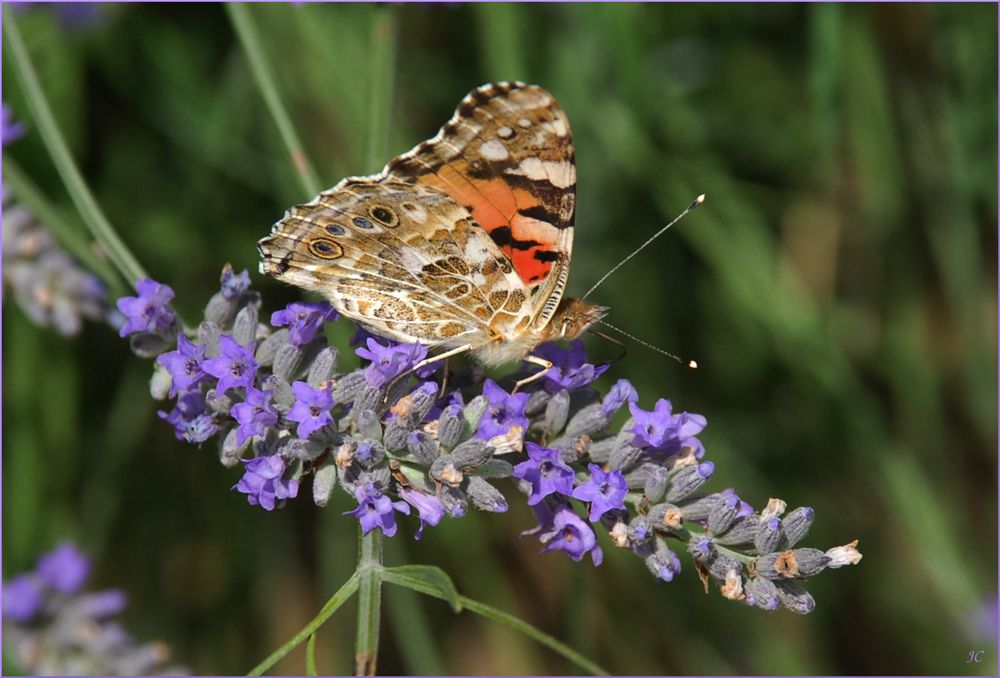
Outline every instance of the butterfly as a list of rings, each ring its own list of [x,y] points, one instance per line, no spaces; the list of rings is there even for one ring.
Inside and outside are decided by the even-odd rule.
[[[451,119],[431,138],[392,160],[377,175],[346,178],[308,203],[291,207],[258,244],[261,273],[325,296],[337,310],[375,334],[403,342],[419,342],[442,351],[428,361],[470,351],[481,362],[492,367],[523,358],[545,368],[521,383],[538,378],[553,365],[530,352],[542,342],[575,338],[604,316],[608,309],[563,296],[569,273],[574,227],[576,170],[569,120],[552,95],[540,87],[519,82],[500,82],[481,86],[462,99]]]

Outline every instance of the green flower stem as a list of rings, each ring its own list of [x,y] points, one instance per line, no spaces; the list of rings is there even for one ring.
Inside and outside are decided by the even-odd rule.
[[[306,153],[278,91],[272,69],[263,51],[257,30],[250,16],[247,6],[237,3],[227,3],[226,8],[231,22],[239,38],[250,65],[255,81],[276,124],[304,192],[311,198],[319,193],[322,189],[319,179]]]
[[[313,636],[318,629],[358,590],[359,582],[357,571],[327,602],[316,616],[292,638],[252,669],[247,675],[252,676],[261,675],[292,651],[296,647]]]
[[[381,576],[383,547],[381,530],[373,530],[360,538],[358,563],[356,574],[359,580],[358,593],[358,619],[355,652],[355,676],[368,676],[375,675],[378,649],[381,606]]]
[[[369,79],[371,86],[370,111],[369,119],[371,123],[366,151],[366,166],[370,172],[377,172],[384,164],[388,151],[389,128],[391,117],[392,96],[394,89],[395,69],[398,29],[395,10],[389,6],[381,5],[372,9],[374,13],[371,28],[371,75]]]
[[[142,267],[122,241],[98,205],[73,160],[66,143],[56,123],[41,87],[18,27],[14,13],[5,2],[3,9],[3,32],[10,49],[12,60],[25,94],[33,119],[37,125],[43,141],[76,207],[97,241],[105,247],[111,261],[130,285],[148,276]]]
[[[72,225],[57,207],[52,204],[12,158],[4,156],[2,172],[4,184],[10,188],[18,203],[22,205],[49,230],[54,234],[61,246],[102,279],[112,297],[117,298],[129,292],[122,279],[108,260],[98,255],[92,247],[91,242],[79,232],[79,226]]]
[[[314,633],[309,636],[307,643],[305,659],[306,667],[306,674],[310,676],[316,676],[318,675],[315,657],[316,634]]]

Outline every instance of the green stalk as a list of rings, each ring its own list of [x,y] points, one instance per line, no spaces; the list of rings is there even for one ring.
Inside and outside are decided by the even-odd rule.
[[[375,674],[378,649],[381,606],[382,532],[374,529],[360,539],[358,565],[356,572],[358,579],[358,620],[355,651],[355,676],[370,676]]]
[[[384,164],[387,159],[388,149],[389,127],[391,119],[392,94],[394,90],[395,68],[397,45],[397,28],[396,13],[392,7],[380,6],[373,9],[374,13],[371,30],[371,63],[372,69],[370,79],[371,86],[370,113],[371,126],[369,130],[367,147],[365,156],[367,169],[372,172],[378,171]]]
[[[291,639],[275,651],[251,670],[247,675],[252,676],[261,675],[292,651],[297,646],[311,637],[358,589],[359,578],[356,572],[327,602],[316,616]]]
[[[43,141],[74,203],[96,240],[105,247],[112,262],[130,285],[148,275],[120,238],[98,205],[73,160],[66,143],[56,123],[41,87],[18,27],[14,13],[5,2],[3,9],[3,32],[11,51],[12,60],[34,121],[37,125]]]
[[[277,87],[272,69],[265,55],[259,39],[259,35],[246,6],[238,3],[227,3],[226,8],[231,22],[239,38],[250,65],[255,81],[276,124],[300,183],[304,191],[310,198],[318,194],[322,189],[319,179],[292,124]]]
[[[110,294],[113,298],[121,297],[129,291],[113,266],[94,251],[89,240],[80,234],[78,226],[74,227],[56,206],[54,206],[11,157],[4,157],[2,171],[4,184],[10,188],[18,203],[23,205],[37,220],[53,233],[61,246],[78,260],[87,268],[99,276],[107,286]]]
[[[374,169],[386,151],[394,77],[396,26],[394,11],[390,8],[380,7],[374,9],[372,28],[372,91],[369,134],[366,154],[368,166]],[[359,580],[359,602],[355,652],[355,675],[375,675],[378,651],[380,616],[381,612],[382,533],[378,530],[373,530],[361,537],[357,573]]]

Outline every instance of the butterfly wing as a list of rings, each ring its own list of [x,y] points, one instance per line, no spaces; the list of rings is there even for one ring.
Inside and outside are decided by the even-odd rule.
[[[529,291],[534,312],[531,325],[538,332],[549,322],[562,297],[569,271],[574,225],[576,176],[571,132],[566,116],[553,97],[540,87],[517,82],[502,82],[481,86],[463,99],[452,118],[441,129],[437,135],[390,162],[383,171],[387,177],[438,188],[466,208],[506,256]]]
[[[445,346],[464,344],[483,345],[498,336],[523,331],[532,319],[527,289],[507,259],[465,208],[437,189],[381,176],[366,178],[348,178],[309,203],[291,208],[258,245],[262,258],[262,272],[289,283],[324,294],[339,311],[377,333],[397,340]]]

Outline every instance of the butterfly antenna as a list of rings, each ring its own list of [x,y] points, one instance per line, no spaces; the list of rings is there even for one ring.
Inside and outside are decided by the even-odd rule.
[[[600,320],[599,323],[637,343],[656,352],[666,356],[690,368],[695,369],[699,366],[695,360],[685,360],[656,346],[644,341],[605,321]],[[606,335],[598,334],[598,336],[609,339]]]
[[[658,231],[652,236],[599,279],[580,299],[585,300],[596,289],[602,284],[614,273],[625,264],[690,212],[703,203],[706,195],[702,194],[690,203],[688,207],[665,226]]]

